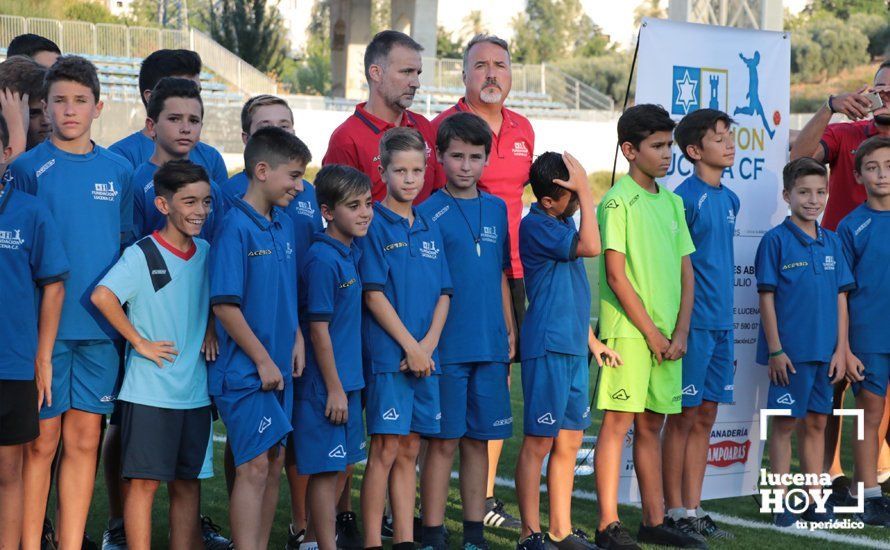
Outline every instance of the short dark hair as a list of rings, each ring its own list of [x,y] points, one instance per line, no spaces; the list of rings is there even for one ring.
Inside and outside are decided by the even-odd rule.
[[[422,135],[415,129],[407,127],[395,127],[386,131],[380,140],[379,144],[380,164],[385,168],[389,166],[393,153],[400,151],[417,151],[425,156],[427,152],[427,145]]]
[[[875,72],[875,75],[882,70],[890,68],[890,59],[887,59],[881,63],[878,68]]]
[[[49,69],[45,77],[45,95],[48,96],[51,85],[56,82],[63,81],[69,81],[78,83],[90,89],[94,96],[94,98],[98,103],[100,95],[100,84],[96,68],[91,62],[82,57],[74,55],[61,56]]]
[[[5,149],[9,146],[9,132],[7,123],[4,117],[0,115],[0,144],[2,144],[2,148]]]
[[[172,98],[179,98],[196,99],[201,105],[202,118],[203,116],[203,104],[199,89],[196,83],[188,79],[171,77],[167,77],[160,79],[154,88],[147,106],[147,117],[157,122],[160,115],[164,108],[165,100]]]
[[[253,178],[255,166],[260,162],[267,162],[273,169],[285,162],[296,160],[308,165],[311,160],[311,153],[303,141],[294,135],[278,127],[266,127],[258,130],[250,136],[244,150],[245,171],[249,177]]]
[[[366,79],[370,80],[369,71],[371,65],[379,65],[383,63],[394,46],[400,46],[408,48],[418,52],[423,51],[424,47],[406,34],[395,30],[384,30],[376,34],[366,48],[364,56],[364,68]]]
[[[332,211],[338,204],[355,195],[368,193],[371,189],[371,180],[367,175],[356,169],[345,165],[331,164],[323,167],[317,174],[314,182],[318,204],[326,206]]]
[[[497,36],[484,33],[480,33],[472,37],[464,49],[462,57],[462,66],[464,71],[466,72],[469,55],[469,53],[474,46],[481,43],[489,43],[500,47],[507,52],[508,61],[511,61],[511,55],[507,41]]]
[[[7,56],[23,55],[28,57],[32,57],[36,54],[44,51],[53,52],[61,55],[61,51],[57,44],[51,40],[42,36],[31,33],[26,33],[14,37],[7,47]]]
[[[145,106],[148,107],[143,94],[147,90],[152,90],[163,77],[200,75],[202,68],[202,62],[200,56],[195,52],[183,49],[162,49],[153,52],[143,60],[140,69],[138,80],[140,95]]]
[[[44,80],[48,70],[31,58],[23,55],[15,55],[9,57],[0,64],[0,89],[6,89],[23,94],[29,94],[29,100],[43,99],[45,95]]]
[[[562,197],[568,190],[553,182],[554,179],[560,179],[566,181],[569,179],[569,172],[561,155],[554,152],[545,152],[536,158],[531,166],[529,174],[529,180],[533,191],[538,201],[546,197],[556,200]]]
[[[486,157],[490,153],[492,142],[491,130],[487,123],[480,117],[474,114],[466,112],[460,112],[446,118],[438,128],[436,145],[439,152],[444,154],[450,145],[452,140],[457,139],[469,144],[479,146],[484,146]]]
[[[183,187],[189,184],[202,181],[210,184],[210,179],[205,169],[201,166],[186,159],[181,160],[171,160],[162,165],[154,174],[153,179],[156,194],[164,197],[169,200]]]
[[[854,157],[855,169],[856,173],[861,173],[861,169],[865,157],[880,149],[890,148],[890,137],[876,135],[869,138],[862,142],[857,149]]]
[[[801,178],[813,175],[827,177],[827,171],[823,164],[810,157],[801,157],[786,164],[783,170],[783,189],[786,191],[791,191],[796,183]]]
[[[626,109],[617,122],[617,132],[619,145],[628,141],[635,149],[639,149],[640,144],[648,137],[654,133],[661,131],[671,131],[675,128],[676,124],[664,108],[659,105],[651,104],[638,104]]]
[[[261,94],[250,98],[245,103],[241,112],[241,120],[242,130],[245,134],[249,134],[252,123],[252,118],[255,111],[261,107],[272,105],[280,105],[286,107],[291,114],[291,118],[293,122],[293,113],[287,101],[278,96],[267,94]]]
[[[716,131],[717,123],[722,121],[728,128],[735,122],[728,114],[722,111],[713,109],[698,109],[684,116],[677,125],[674,132],[674,137],[681,152],[690,162],[695,163],[694,159],[689,156],[686,150],[689,145],[702,147],[703,139],[709,130]]]

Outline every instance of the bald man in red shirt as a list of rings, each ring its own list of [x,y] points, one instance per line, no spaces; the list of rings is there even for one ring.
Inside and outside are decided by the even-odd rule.
[[[426,199],[434,189],[437,180],[438,164],[434,155],[435,133],[429,121],[421,115],[408,110],[420,85],[421,57],[422,46],[407,35],[397,31],[387,30],[376,34],[365,50],[364,63],[369,92],[368,101],[357,105],[353,114],[332,133],[327,151],[322,160],[322,165],[339,164],[351,166],[368,175],[372,182],[372,199],[380,202],[386,195],[386,188],[379,170],[379,142],[386,130],[398,126],[414,127],[422,134],[427,145],[427,160],[424,186],[414,202],[419,203]]]
[[[507,42],[495,36],[482,34],[471,39],[464,51],[463,62],[463,78],[465,85],[465,95],[454,106],[437,116],[431,123],[436,131],[444,119],[457,112],[471,112],[485,119],[492,131],[492,146],[487,165],[478,184],[479,188],[504,200],[507,206],[509,233],[511,248],[511,267],[507,274],[512,296],[516,327],[516,358],[521,344],[518,337],[525,310],[525,290],[522,266],[519,255],[518,231],[523,209],[522,196],[532,162],[535,136],[530,122],[523,116],[503,106],[511,89],[512,81],[510,53]],[[519,530],[520,521],[505,511],[501,502],[494,498],[494,482],[503,441],[489,441],[489,465],[485,525]],[[444,185],[444,174],[440,174],[437,187]]]

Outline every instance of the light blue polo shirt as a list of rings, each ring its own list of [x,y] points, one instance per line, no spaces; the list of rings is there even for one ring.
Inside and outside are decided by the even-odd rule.
[[[362,315],[362,281],[357,267],[362,253],[355,243],[348,246],[321,231],[316,236],[302,264],[301,273],[301,299],[304,339],[306,346],[306,367],[302,376],[296,383],[297,396],[303,398],[314,396],[326,396],[327,392],[311,342],[309,324],[315,321],[327,322],[337,370],[343,390],[347,392],[364,388],[364,379],[362,369],[361,331]]]
[[[134,169],[149,161],[155,151],[155,142],[141,131],[137,131],[113,144],[108,149],[127,159]],[[207,170],[209,176],[213,181],[224,182],[228,180],[228,175],[223,158],[217,149],[207,144],[199,141],[190,153],[189,159]]]
[[[442,237],[437,226],[430,224],[414,210],[414,222],[409,225],[408,221],[379,202],[374,204],[375,215],[366,237],[356,241],[362,252],[359,268],[364,291],[382,291],[396,312],[399,318],[415,340],[420,341],[425,337],[431,325],[434,311],[440,296],[453,294],[449,268],[446,259]],[[365,313],[362,334],[366,363],[374,374],[399,372],[401,360],[406,356],[401,347],[378,322],[370,312]],[[434,352],[433,361],[438,365],[438,354]],[[438,368],[433,374],[441,373]]]
[[[686,222],[696,250],[690,255],[695,277],[695,295],[690,327],[695,329],[718,330],[728,330],[733,328],[734,268],[734,253],[733,242],[736,220],[740,206],[739,198],[732,190],[725,186],[714,187],[692,174],[673,191],[683,199]]]
[[[35,360],[37,350],[39,298],[38,288],[67,279],[69,267],[62,243],[51,214],[43,203],[34,197],[5,185],[0,192],[0,277],[3,285],[0,294],[0,326],[4,327],[0,334],[0,380],[34,380]]]
[[[844,252],[854,275],[857,287],[848,294],[850,347],[854,353],[890,353],[890,332],[887,328],[886,322],[890,300],[890,219],[890,211],[877,211],[864,204],[856,208],[841,221],[837,230],[844,247]]]
[[[785,221],[765,234],[758,247],[755,259],[755,272],[759,292],[773,292],[780,340],[784,351],[793,363],[830,361],[837,342],[838,294],[855,288],[855,283],[844,254],[841,242],[836,234],[817,225],[817,238],[813,239],[786,217]],[[767,344],[761,324],[757,350],[757,363],[768,364]]]
[[[68,153],[59,149],[48,139],[20,156],[10,167],[14,187],[36,196],[47,206],[55,221],[70,268],[57,338],[61,340],[119,339],[118,334],[91,303],[90,296],[96,283],[120,256],[122,233],[127,241],[133,230],[133,189],[131,184],[132,168],[125,159],[97,145],[89,153],[82,155]]]
[[[509,362],[509,349],[504,318],[501,287],[502,272],[510,267],[510,249],[506,205],[502,199],[481,191],[476,199],[457,199],[440,189],[417,207],[417,212],[432,224],[437,225],[442,236],[454,292],[438,349],[440,363],[445,364],[476,362]],[[476,239],[479,245],[477,254]]]
[[[529,302],[522,328],[522,361],[543,356],[548,352],[587,356],[591,295],[583,260],[576,255],[579,236],[573,219],[560,220],[547,214],[537,202],[531,206],[529,214],[522,219],[519,230],[519,249],[525,276],[526,292]]]
[[[210,304],[234,304],[240,307],[248,325],[263,345],[281,372],[286,384],[290,383],[292,370],[292,352],[298,327],[297,314],[297,270],[291,218],[274,206],[271,211],[271,221],[263,216],[244,200],[234,198],[230,209],[224,217],[210,251]],[[254,363],[227,333],[217,320],[217,328],[220,344],[220,353],[210,370],[210,395],[220,395],[224,385],[230,389],[261,388],[261,382]]]
[[[191,409],[209,405],[206,363],[201,349],[208,324],[210,287],[207,265],[210,245],[202,239],[195,239],[190,253],[183,253],[165,241],[156,231],[127,248],[117,262],[98,284],[111,290],[122,304],[128,304],[128,318],[138,333],[149,341],[171,341],[178,353],[173,362],[165,362],[162,369],[127,345],[123,383],[117,399],[137,404],[170,409]]]

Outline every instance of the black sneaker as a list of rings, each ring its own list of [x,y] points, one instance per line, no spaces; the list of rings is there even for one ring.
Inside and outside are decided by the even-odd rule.
[[[99,546],[88,536],[85,531],[83,538],[81,550],[99,550]]]
[[[702,537],[692,530],[693,535],[683,531],[678,526],[683,520],[674,523],[670,518],[666,518],[662,524],[655,526],[647,526],[641,523],[638,533],[637,539],[640,543],[644,543],[667,546],[672,546],[682,548],[693,548],[705,550],[709,547]],[[687,526],[691,529],[691,524]],[[682,518],[685,520],[689,518]]]
[[[707,539],[732,540],[736,537],[730,532],[723,529],[718,526],[709,515],[701,517],[692,518],[692,523],[695,531]]]
[[[519,541],[516,546],[516,550],[546,550],[545,539],[543,533],[532,533],[527,537]]]
[[[706,545],[706,540],[704,536],[698,533],[692,520],[692,518],[686,517],[676,520],[666,516],[664,521],[664,525],[670,528],[673,528],[694,539]]]
[[[494,497],[487,497],[485,503],[486,512],[483,521],[485,526],[490,527],[519,530],[521,526],[520,520],[506,511],[504,507],[504,503]]]
[[[306,530],[302,528],[299,532],[294,532],[294,528],[292,524],[290,524],[288,530],[288,540],[285,547],[285,550],[299,550],[299,547],[305,538]]]
[[[108,527],[103,533],[102,546],[101,545],[102,550],[127,550],[127,542],[122,519],[118,518],[110,521]]]
[[[391,516],[384,515],[382,518],[381,529],[381,538],[385,540],[393,539],[394,532],[393,521]],[[417,525],[416,520],[419,518],[415,518],[415,534]],[[418,538],[416,534],[414,538]]]
[[[816,508],[815,504],[809,506],[801,515],[802,519],[808,522],[821,523],[829,522],[834,520],[835,516],[833,512],[833,507],[826,501],[826,511],[821,513],[816,511]]]
[[[422,518],[419,516],[415,516],[413,522],[413,536],[415,544],[421,544],[422,542],[423,527]]]
[[[617,521],[610,524],[602,531],[596,531],[595,538],[595,543],[598,548],[605,550],[641,550],[640,546],[634,540],[628,531],[620,522]]]
[[[575,529],[561,541],[554,541],[547,532],[545,539],[547,548],[551,550],[555,549],[560,550],[596,550],[596,545],[591,542],[587,534],[583,531],[579,529]]]
[[[43,527],[41,537],[41,550],[57,550],[57,545],[55,541],[55,534],[52,522],[48,518],[44,518]]]
[[[890,527],[890,498],[883,496],[864,499],[864,511],[855,515],[859,520],[868,525]]]
[[[221,534],[221,527],[213,522],[209,516],[200,516],[202,537],[205,550],[229,550],[234,548],[232,542]]]
[[[832,492],[834,495],[838,495],[842,497],[846,497],[852,484],[852,480],[848,477],[844,475],[840,475],[832,480],[831,485]]]
[[[338,550],[363,550],[364,546],[362,536],[358,527],[357,517],[354,512],[349,511],[338,514],[336,518],[336,534],[337,538],[336,542]]]

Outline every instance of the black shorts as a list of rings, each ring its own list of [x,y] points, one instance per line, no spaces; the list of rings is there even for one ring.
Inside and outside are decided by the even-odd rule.
[[[36,384],[34,380],[0,380],[0,446],[8,446],[24,444],[37,438],[39,434],[39,421]]]
[[[511,358],[511,362],[518,362],[521,356],[520,351],[520,336],[525,314],[526,306],[526,298],[524,280],[523,278],[508,278],[507,281],[511,292],[514,318],[516,326],[515,345],[515,356]]]
[[[126,479],[147,479],[165,481],[196,479],[201,471],[210,435],[210,405],[193,409],[169,409],[118,401],[120,413],[122,477]]]

